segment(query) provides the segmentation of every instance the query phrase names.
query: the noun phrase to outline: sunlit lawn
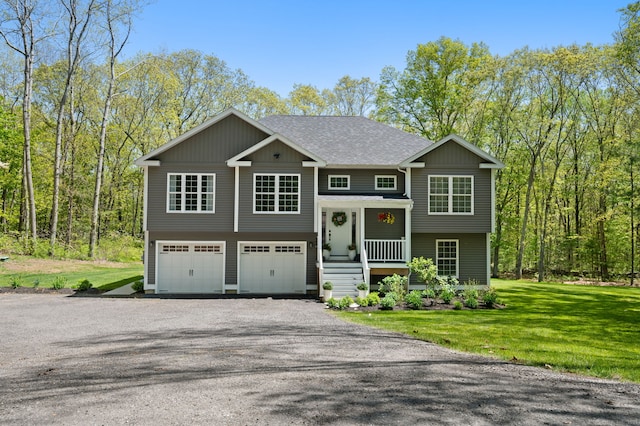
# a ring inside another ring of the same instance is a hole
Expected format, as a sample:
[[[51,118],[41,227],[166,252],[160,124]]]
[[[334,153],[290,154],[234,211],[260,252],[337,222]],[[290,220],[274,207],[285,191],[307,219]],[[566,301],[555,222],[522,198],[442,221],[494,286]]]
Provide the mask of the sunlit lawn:
[[[65,281],[67,289],[73,287],[86,278],[95,287],[105,291],[115,288],[142,278],[143,267],[141,262],[126,263],[108,262],[83,262],[79,261],[34,259],[26,256],[12,256],[10,260],[0,266],[0,286],[10,286],[16,282],[22,287],[31,287],[50,288],[56,279]]]
[[[505,309],[494,310],[430,311],[381,311],[369,313],[355,312],[339,312],[338,316],[347,320],[403,333],[451,348],[500,358],[520,363],[593,376],[640,382],[640,288],[584,286],[516,281],[492,280],[502,302],[506,304]]]

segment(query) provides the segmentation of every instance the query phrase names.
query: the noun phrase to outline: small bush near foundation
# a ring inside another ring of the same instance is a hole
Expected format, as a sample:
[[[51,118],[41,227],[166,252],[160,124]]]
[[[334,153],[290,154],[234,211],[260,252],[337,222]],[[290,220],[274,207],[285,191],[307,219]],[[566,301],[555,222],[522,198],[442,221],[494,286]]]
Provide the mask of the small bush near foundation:
[[[435,291],[434,289],[430,288],[425,290],[422,292],[422,297],[431,299],[435,299],[436,296]]]
[[[376,306],[380,304],[380,298],[378,293],[376,292],[371,292],[367,297],[369,307],[370,306]]]
[[[354,301],[351,296],[347,295],[347,296],[342,297],[339,302],[339,306],[338,306],[340,310],[343,310],[347,308],[352,304],[354,303]]]
[[[486,306],[486,307],[490,308],[494,306],[497,302],[497,294],[495,290],[496,289],[490,288],[488,290],[484,291],[482,295],[482,299]]]
[[[462,302],[458,300],[456,300],[453,305],[453,308],[456,310],[461,310],[463,306]]]
[[[355,303],[362,307],[366,307],[369,305],[369,301],[368,298],[357,297],[355,300]]]
[[[94,286],[93,285],[89,280],[85,279],[81,281],[80,281],[77,287],[77,290],[80,291],[86,291],[92,288]]]
[[[143,281],[137,281],[132,284],[132,290],[134,290],[136,292],[142,292],[144,289],[144,285]]]
[[[332,297],[327,300],[326,303],[329,308],[337,308],[339,303],[338,300]]]
[[[379,285],[380,291],[386,294],[391,293],[396,293],[400,299],[397,300],[402,300],[406,293],[407,281],[407,277],[396,274],[392,274],[394,275],[385,277]]]
[[[381,299],[380,304],[380,309],[387,310],[391,310],[395,306],[396,306],[397,302],[393,294],[394,293],[388,293],[385,297]]]
[[[418,309],[422,308],[423,303],[422,296],[422,292],[418,290],[413,290],[405,296],[405,301],[410,308],[413,309]]]

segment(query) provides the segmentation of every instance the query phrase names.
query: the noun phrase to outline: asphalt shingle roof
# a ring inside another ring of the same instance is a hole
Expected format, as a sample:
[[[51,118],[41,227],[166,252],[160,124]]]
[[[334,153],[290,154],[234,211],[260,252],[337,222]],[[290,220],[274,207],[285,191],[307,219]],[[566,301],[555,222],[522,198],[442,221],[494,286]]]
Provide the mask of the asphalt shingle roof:
[[[325,160],[328,166],[363,166],[367,165],[390,166],[395,166],[433,143],[425,139],[363,117],[349,116],[303,116],[277,115],[264,118],[259,122],[272,130]]]

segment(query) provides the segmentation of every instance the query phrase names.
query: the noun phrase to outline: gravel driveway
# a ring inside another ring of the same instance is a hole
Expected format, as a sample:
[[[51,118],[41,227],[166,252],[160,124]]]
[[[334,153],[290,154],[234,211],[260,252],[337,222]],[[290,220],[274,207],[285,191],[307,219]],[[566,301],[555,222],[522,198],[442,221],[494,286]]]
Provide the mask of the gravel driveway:
[[[640,421],[640,385],[598,380],[564,374],[459,353],[400,335],[342,322],[324,311],[322,304],[309,300],[235,299],[214,300],[118,299],[83,298],[47,295],[0,294],[0,424],[208,424],[212,425],[349,424],[574,424],[637,425]]]

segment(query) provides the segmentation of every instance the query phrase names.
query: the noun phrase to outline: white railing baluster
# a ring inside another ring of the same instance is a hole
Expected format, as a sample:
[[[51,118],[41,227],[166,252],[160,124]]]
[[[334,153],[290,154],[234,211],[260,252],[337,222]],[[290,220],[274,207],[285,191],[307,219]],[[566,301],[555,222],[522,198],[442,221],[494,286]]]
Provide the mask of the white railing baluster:
[[[365,242],[365,247],[367,251],[369,261],[373,261],[384,262],[388,261],[399,262],[403,262],[406,260],[404,255],[405,251],[405,240],[391,240],[367,239]]]

